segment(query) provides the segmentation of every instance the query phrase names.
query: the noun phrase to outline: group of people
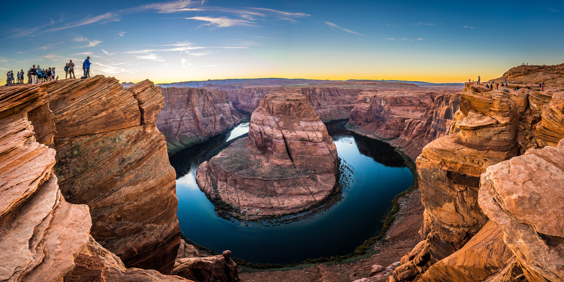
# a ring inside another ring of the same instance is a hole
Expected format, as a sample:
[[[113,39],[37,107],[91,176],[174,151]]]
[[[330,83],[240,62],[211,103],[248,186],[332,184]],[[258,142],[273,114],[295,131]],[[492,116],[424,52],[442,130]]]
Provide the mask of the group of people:
[[[491,89],[493,90],[495,86],[496,90],[498,90],[499,89],[500,83],[495,84],[491,83],[492,84],[486,84],[486,88]],[[504,84],[502,81],[501,86],[504,87],[508,87],[508,83],[507,80]]]
[[[34,64],[33,67],[28,70],[27,75],[29,84],[36,84],[40,82],[46,82],[51,81],[58,80],[58,76],[56,74],[55,67],[50,67],[46,69],[42,69],[38,64],[37,67]],[[7,85],[20,84],[24,84],[24,77],[25,75],[23,69],[21,71],[17,72],[15,77],[13,71],[8,71],[7,76]],[[71,60],[64,66],[65,75],[65,79],[70,78],[76,78],[74,72],[75,65]],[[83,62],[83,74],[82,79],[90,77],[90,57],[86,57],[88,58]]]

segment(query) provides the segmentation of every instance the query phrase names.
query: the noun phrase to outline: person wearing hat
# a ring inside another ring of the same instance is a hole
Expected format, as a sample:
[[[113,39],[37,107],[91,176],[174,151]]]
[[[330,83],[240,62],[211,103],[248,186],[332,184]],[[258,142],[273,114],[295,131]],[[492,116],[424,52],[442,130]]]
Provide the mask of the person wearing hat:
[[[84,62],[84,78],[86,78],[90,77],[90,66],[91,64],[89,60],[91,58],[88,56],[86,60]]]

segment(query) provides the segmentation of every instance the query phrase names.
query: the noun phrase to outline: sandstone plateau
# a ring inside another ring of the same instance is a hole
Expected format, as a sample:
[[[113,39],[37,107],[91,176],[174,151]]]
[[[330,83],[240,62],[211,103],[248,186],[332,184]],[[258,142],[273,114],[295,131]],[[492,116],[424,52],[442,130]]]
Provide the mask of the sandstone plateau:
[[[564,247],[561,230],[563,209],[557,201],[564,192],[564,183],[562,179],[562,149],[553,147],[541,148],[547,145],[555,146],[564,136],[561,131],[564,126],[561,107],[561,86],[550,82],[559,82],[559,77],[551,77],[544,92],[532,87],[523,86],[532,81],[524,81],[494,90],[483,85],[467,84],[460,96],[460,108],[454,116],[454,123],[448,135],[429,143],[417,159],[417,166],[424,210],[424,225],[421,231],[424,238],[410,253],[402,258],[402,265],[395,269],[392,281],[563,281],[560,250]],[[528,72],[527,77],[531,79],[543,76]]]
[[[240,122],[242,118],[241,114],[236,111],[229,99],[227,92],[219,90],[211,90],[191,88],[162,88],[162,94],[164,98],[164,106],[156,121],[157,128],[162,132],[166,139],[168,151],[171,155],[181,150],[206,140],[210,137],[220,134],[232,128]]]
[[[210,160],[201,164],[198,169],[196,179],[201,190],[213,201],[231,207],[233,215],[242,215],[246,218],[254,218],[264,216],[277,216],[300,211],[320,203],[333,191],[336,182],[337,164],[338,158],[336,148],[325,126],[304,95],[288,93],[282,94],[270,94],[261,99],[259,107],[252,113],[249,136],[238,140]]]
[[[174,268],[180,241],[180,232],[176,215],[175,173],[168,161],[165,139],[155,125],[157,115],[164,103],[159,88],[147,79],[125,90],[115,78],[97,76],[84,80],[69,80],[31,85],[0,87],[0,280],[19,281],[190,281],[178,276],[167,276]],[[216,268],[227,269],[224,261],[219,263],[213,264]]]

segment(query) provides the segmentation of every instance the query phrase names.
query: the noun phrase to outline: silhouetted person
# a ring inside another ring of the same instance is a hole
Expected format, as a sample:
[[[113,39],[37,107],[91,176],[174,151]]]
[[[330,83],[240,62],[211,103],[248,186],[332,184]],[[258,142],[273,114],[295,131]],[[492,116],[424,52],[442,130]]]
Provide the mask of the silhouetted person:
[[[37,84],[38,77],[38,73],[36,68],[34,64],[33,67],[31,71],[32,84]]]
[[[75,64],[71,61],[73,60],[70,60],[69,65],[69,77],[71,78],[75,78],[74,70]]]
[[[481,79],[479,75],[478,78],[478,84],[480,84]]]

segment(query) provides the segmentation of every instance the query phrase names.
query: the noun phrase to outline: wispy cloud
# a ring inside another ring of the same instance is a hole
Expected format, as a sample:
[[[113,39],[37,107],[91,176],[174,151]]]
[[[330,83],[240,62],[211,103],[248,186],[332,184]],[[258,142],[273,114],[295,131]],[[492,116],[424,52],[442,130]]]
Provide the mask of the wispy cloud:
[[[11,60],[9,60],[4,57],[0,56],[0,63],[6,63],[10,61]]]
[[[87,47],[94,47],[98,45],[104,41],[94,40],[92,41],[90,41],[88,45],[84,46]]]
[[[171,13],[185,11],[185,9],[191,5],[193,1],[189,0],[179,0],[181,1],[177,1],[162,3],[157,3],[145,5],[140,8],[143,9],[150,9],[157,10],[158,13]]]
[[[84,46],[78,47],[81,48],[94,47],[103,42],[104,41],[96,40],[90,40],[87,38],[80,36],[78,36],[74,38],[73,41],[80,42],[89,42],[89,44]]]
[[[93,67],[98,70],[99,70],[103,73],[109,74],[113,75],[121,73],[134,73],[138,71],[136,70],[129,70],[122,67],[120,66],[125,64],[121,63],[122,64],[112,64],[108,65],[98,62],[93,62]]]
[[[256,23],[248,20],[233,19],[225,17],[209,17],[200,16],[196,17],[190,17],[185,19],[188,19],[208,22],[208,24],[204,24],[200,26],[228,27],[240,25],[241,26],[252,26]]]
[[[103,49],[101,49],[103,53],[104,53],[109,56],[113,56],[115,53],[110,53],[107,51]]]
[[[65,42],[57,42],[59,43],[54,43],[42,46],[31,50],[19,52],[17,54],[29,53],[29,52],[45,50],[52,49],[52,48],[61,44]]]
[[[182,67],[183,68],[187,68],[192,64],[190,63],[185,59],[184,58],[180,60]]]
[[[160,62],[164,62],[164,59],[157,55],[153,53],[150,53],[145,55],[139,56],[136,57],[139,59],[146,60],[150,60]]]
[[[549,8],[549,12],[550,11],[558,13],[561,11],[558,10],[553,8]]]
[[[419,41],[423,41],[425,39],[421,38],[418,38]]]
[[[353,34],[357,35],[364,36],[364,35],[350,30],[339,26],[333,23],[329,22],[326,22],[324,23],[333,28],[336,28],[343,31]]]
[[[92,56],[93,52],[83,52],[79,53],[73,54],[74,55],[89,56]]]
[[[121,15],[117,13],[110,12],[104,14],[92,17],[93,16],[88,16],[83,19],[82,20],[71,23],[69,23],[60,27],[57,27],[45,30],[44,32],[51,32],[63,30],[82,26],[97,23],[105,23],[119,21],[121,17]]]
[[[463,28],[468,29],[474,29],[474,27],[470,26],[463,26]]]
[[[309,17],[310,15],[305,13],[301,13],[289,12],[281,11],[272,9],[264,8],[259,8],[253,7],[255,8],[249,8],[252,9],[262,11],[269,12],[287,17]]]
[[[122,31],[116,34],[115,35],[115,36],[122,37],[127,33],[123,31]]]
[[[193,46],[191,42],[185,41],[186,42],[181,42],[170,44],[161,45],[157,45],[155,46],[162,47],[172,47],[170,48],[156,48],[140,50],[126,51],[125,54],[145,54],[155,52],[178,52],[181,54],[184,52],[188,52],[191,50],[205,49],[205,47],[203,47]]]
[[[393,41],[398,40],[394,38],[387,38],[383,40],[388,40]]]

